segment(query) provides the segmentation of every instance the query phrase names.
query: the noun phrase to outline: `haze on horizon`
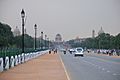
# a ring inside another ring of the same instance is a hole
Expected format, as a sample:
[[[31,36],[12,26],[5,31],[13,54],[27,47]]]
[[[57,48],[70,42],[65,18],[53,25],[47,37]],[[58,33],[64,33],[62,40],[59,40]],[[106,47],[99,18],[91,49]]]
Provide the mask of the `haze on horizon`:
[[[38,35],[36,36],[39,36],[41,31],[42,31],[49,36],[48,37],[52,40],[54,40],[54,38],[57,33],[61,34],[64,40],[67,40],[75,38],[78,36],[83,38],[87,37],[91,37],[93,28],[95,31],[97,36],[97,33],[100,29],[102,25],[102,27],[104,31],[113,35],[118,35],[116,34],[120,33],[120,0],[0,0],[0,22],[8,24],[12,27],[12,31],[17,25],[20,30],[21,30],[21,12],[22,8],[24,9],[27,17],[25,26],[28,34],[32,36],[34,36],[34,24],[37,24],[38,28]]]

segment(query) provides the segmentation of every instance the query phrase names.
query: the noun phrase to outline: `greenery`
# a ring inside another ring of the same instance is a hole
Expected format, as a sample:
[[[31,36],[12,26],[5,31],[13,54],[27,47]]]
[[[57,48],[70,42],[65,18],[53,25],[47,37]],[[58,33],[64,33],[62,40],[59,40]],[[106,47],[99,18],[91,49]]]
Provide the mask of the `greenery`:
[[[6,24],[0,23],[0,57],[11,56],[12,55],[21,54],[22,50],[21,51],[22,47],[22,35],[18,36],[15,36],[14,38],[12,31],[11,32],[11,27],[10,26]],[[25,53],[30,52],[41,50],[40,48],[41,44],[43,46],[45,46],[45,40],[42,40],[41,43],[40,45],[40,41],[38,38],[37,41],[36,40],[38,47],[37,45],[37,50],[34,50],[34,38],[28,35],[29,34],[24,34],[24,43]],[[47,44],[50,42],[46,41],[46,48],[48,45]]]
[[[71,47],[82,47],[90,49],[120,49],[120,32],[118,35],[114,36],[111,35],[107,33],[103,33],[94,38],[86,38],[84,41],[75,43],[75,40],[69,40],[67,43],[71,45]]]
[[[0,23],[0,47],[5,47],[6,46],[7,47],[13,44],[13,34],[9,25]]]

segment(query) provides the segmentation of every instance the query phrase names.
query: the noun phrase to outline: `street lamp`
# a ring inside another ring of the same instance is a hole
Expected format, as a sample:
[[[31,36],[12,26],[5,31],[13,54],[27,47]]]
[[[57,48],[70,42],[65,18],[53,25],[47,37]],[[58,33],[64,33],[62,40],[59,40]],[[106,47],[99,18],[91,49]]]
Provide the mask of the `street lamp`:
[[[35,51],[36,49],[36,39],[37,31],[36,33],[37,29],[37,25],[35,23],[34,27],[35,31]]]
[[[48,44],[48,50],[50,47],[50,43],[49,38],[47,38]]]
[[[45,49],[46,47],[46,43],[47,35],[45,35]]]
[[[22,24],[22,53],[24,53],[24,23],[25,13],[23,8],[21,12]]]
[[[43,39],[43,30],[41,33],[41,50],[43,47],[43,43],[42,45]]]

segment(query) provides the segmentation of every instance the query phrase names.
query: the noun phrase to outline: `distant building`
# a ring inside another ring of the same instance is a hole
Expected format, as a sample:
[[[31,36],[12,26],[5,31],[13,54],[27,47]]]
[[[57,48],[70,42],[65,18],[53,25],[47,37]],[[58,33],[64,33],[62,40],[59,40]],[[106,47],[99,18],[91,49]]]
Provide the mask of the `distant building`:
[[[76,37],[77,38],[72,40],[74,40],[74,43],[80,43],[86,40],[84,39],[86,38],[82,38]]]
[[[92,38],[95,38],[95,30],[92,30]]]
[[[102,28],[102,26],[100,30],[99,29],[98,35],[99,35],[105,32],[104,31]]]
[[[55,42],[59,42],[57,43],[62,42],[62,38],[60,34],[57,34],[55,38]]]
[[[17,26],[16,27],[13,32],[13,35],[16,36],[20,36],[20,31]]]

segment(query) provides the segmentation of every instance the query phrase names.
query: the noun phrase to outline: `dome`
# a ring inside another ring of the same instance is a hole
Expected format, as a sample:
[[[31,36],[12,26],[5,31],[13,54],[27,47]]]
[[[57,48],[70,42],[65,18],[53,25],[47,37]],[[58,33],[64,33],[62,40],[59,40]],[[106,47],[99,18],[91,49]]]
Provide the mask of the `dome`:
[[[62,42],[62,38],[60,34],[57,34],[55,38],[55,41],[58,42]]]
[[[59,34],[55,35],[58,36],[62,36]]]
[[[103,28],[102,30],[102,26],[100,30],[98,33],[99,36],[100,34],[104,33]]]
[[[20,32],[17,26],[16,27],[13,32],[14,37],[15,36],[19,36],[20,34]]]

